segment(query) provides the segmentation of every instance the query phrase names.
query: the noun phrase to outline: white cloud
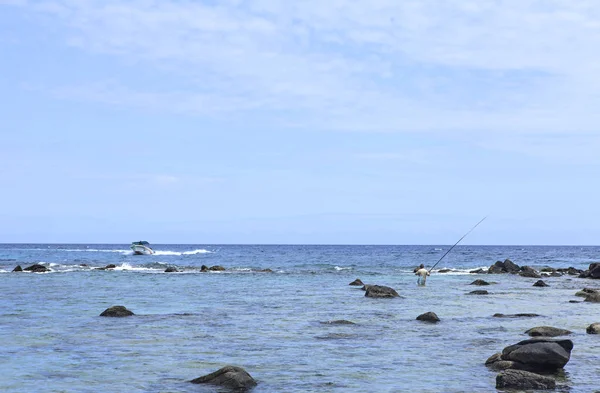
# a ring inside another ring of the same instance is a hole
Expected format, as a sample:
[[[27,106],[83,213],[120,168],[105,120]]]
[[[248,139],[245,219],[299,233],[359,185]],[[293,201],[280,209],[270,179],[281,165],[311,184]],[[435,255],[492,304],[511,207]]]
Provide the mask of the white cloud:
[[[158,89],[151,84],[136,87],[125,79],[52,87],[56,95],[113,104],[203,115],[261,110],[281,124],[279,115],[291,111],[297,116],[284,121],[302,127],[363,131],[493,131],[500,133],[595,132],[600,119],[595,108],[600,104],[598,72],[600,56],[595,49],[600,46],[600,4],[595,1],[504,1],[480,0],[399,2],[391,0],[375,0],[368,3],[348,0],[291,2],[282,0],[228,1],[213,4],[191,1],[167,1],[59,0],[29,3],[27,9],[53,18],[47,22],[67,26],[66,43],[87,52],[115,57],[133,66],[176,79],[187,88]]]

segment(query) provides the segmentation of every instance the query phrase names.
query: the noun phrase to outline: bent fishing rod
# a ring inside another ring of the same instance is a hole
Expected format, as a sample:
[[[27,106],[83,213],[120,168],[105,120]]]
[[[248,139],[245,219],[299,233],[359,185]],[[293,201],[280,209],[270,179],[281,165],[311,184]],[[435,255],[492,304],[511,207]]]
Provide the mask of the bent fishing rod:
[[[446,252],[428,271],[429,272],[431,272],[434,267],[452,250],[455,246],[471,232],[482,222],[487,218],[487,216],[482,219],[474,226],[464,235],[449,249]]]

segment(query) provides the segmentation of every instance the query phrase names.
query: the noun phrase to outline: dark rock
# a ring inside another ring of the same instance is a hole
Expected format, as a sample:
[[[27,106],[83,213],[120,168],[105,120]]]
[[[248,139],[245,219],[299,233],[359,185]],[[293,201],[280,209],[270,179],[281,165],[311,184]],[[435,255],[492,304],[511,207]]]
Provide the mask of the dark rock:
[[[485,295],[489,294],[487,290],[476,290],[469,292],[468,295]]]
[[[547,267],[543,267],[545,268],[540,269],[540,272],[553,273],[557,271],[555,268]]]
[[[586,332],[586,333],[591,334],[600,334],[600,322],[596,322],[598,323],[594,323],[587,327]]]
[[[496,388],[501,389],[526,389],[547,390],[556,388],[556,383],[554,379],[550,377],[544,376],[530,372],[521,370],[505,370],[498,374],[496,378]]]
[[[570,267],[568,268],[560,268],[556,269],[556,271],[564,274],[573,275],[579,275],[585,271],[578,269],[573,268],[575,267]]]
[[[446,273],[454,271],[451,269],[447,269],[447,268],[445,269],[441,269],[437,272],[440,273]]]
[[[420,315],[415,319],[418,320],[426,322],[436,323],[440,321],[439,317],[433,312],[427,312],[425,313]]]
[[[358,278],[353,281],[354,282],[349,283],[349,285],[354,286],[364,286],[364,283]]]
[[[534,269],[528,266],[522,266],[518,274],[523,277],[536,278],[541,278],[540,274]]]
[[[115,269],[116,267],[117,266],[113,264],[109,264],[105,266],[106,267],[97,268],[97,270],[106,270]]]
[[[512,262],[510,259],[505,259],[505,261],[504,262],[498,261],[488,269],[488,273],[492,274],[507,273],[516,273],[520,271],[520,267]]]
[[[482,286],[489,285],[491,284],[483,280],[479,279],[478,279],[474,281],[469,285],[473,285]]]
[[[322,324],[337,325],[355,325],[355,323],[347,320],[333,320],[331,321],[321,322]]]
[[[568,330],[564,329],[547,326],[541,326],[535,327],[524,332],[533,337],[553,337],[567,335],[572,334],[572,332]]]
[[[600,278],[600,263],[592,263],[591,265],[590,263],[588,270],[584,271],[582,271],[579,275],[580,278],[589,278],[596,279]]]
[[[35,264],[23,269],[24,271],[28,271],[36,273],[41,273],[45,272],[50,271],[49,269],[42,265],[38,264]]]
[[[532,313],[525,313],[509,314],[505,314],[497,313],[493,315],[493,317],[502,318],[512,318],[531,317],[539,317],[540,315]]]
[[[175,272],[179,272],[179,270],[175,267],[170,266],[166,268],[164,272],[167,273]]]
[[[563,368],[569,360],[573,344],[572,340],[556,340],[545,338],[536,338],[522,341],[516,344],[504,348],[501,356],[502,360],[507,360],[515,362],[515,368],[530,371],[553,371]]]
[[[587,296],[584,301],[587,302],[600,303],[600,293],[595,293]]]
[[[569,303],[581,303],[581,301],[571,300],[569,300]]]
[[[497,371],[510,369],[514,369],[515,362],[511,361],[503,360],[501,353],[496,353],[488,358],[485,363],[485,366]]]
[[[212,266],[207,270],[214,271],[223,271],[227,270],[223,267],[218,265],[214,266]]]
[[[399,295],[393,288],[385,286],[375,285],[365,285],[365,289],[366,291],[365,296],[375,298],[386,298],[399,297]]]
[[[14,272],[22,272],[23,270],[21,266],[19,265],[18,265],[11,271]]]
[[[258,270],[258,272],[269,273],[273,273],[273,270],[269,268],[265,268],[267,269],[262,269]]]
[[[535,281],[537,282],[532,285],[535,287],[549,287],[548,283],[547,285],[543,280],[537,280],[539,281]]]
[[[251,388],[257,385],[256,381],[242,368],[234,366],[226,366],[210,374],[192,380],[189,382],[196,384],[208,383],[213,385],[222,386],[230,389],[243,390]]]
[[[203,272],[207,272],[209,270],[207,266],[206,265],[202,265],[200,271]]]
[[[125,317],[135,315],[134,313],[123,306],[112,306],[107,309],[100,314],[100,316],[107,317]]]

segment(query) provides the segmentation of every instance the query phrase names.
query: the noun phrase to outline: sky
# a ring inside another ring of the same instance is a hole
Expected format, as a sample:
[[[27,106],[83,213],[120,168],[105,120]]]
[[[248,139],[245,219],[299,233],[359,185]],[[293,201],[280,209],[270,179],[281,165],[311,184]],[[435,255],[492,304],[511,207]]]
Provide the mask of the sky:
[[[453,244],[483,217],[487,219],[463,240],[462,245],[600,245],[600,2],[593,0],[372,0],[368,1],[210,0],[0,0],[0,243],[126,243],[143,238],[151,243],[247,244]]]

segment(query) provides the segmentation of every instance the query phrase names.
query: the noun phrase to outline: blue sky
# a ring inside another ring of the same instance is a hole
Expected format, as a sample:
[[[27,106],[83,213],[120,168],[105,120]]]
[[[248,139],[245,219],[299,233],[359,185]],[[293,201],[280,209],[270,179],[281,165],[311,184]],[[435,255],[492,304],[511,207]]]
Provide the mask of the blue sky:
[[[457,1],[336,0],[331,2],[268,0],[245,1],[137,0],[0,0],[0,242],[128,242],[142,238],[157,243],[452,244],[485,215],[489,218],[465,239],[463,244],[600,244],[599,200],[600,146],[600,4],[596,1]]]

